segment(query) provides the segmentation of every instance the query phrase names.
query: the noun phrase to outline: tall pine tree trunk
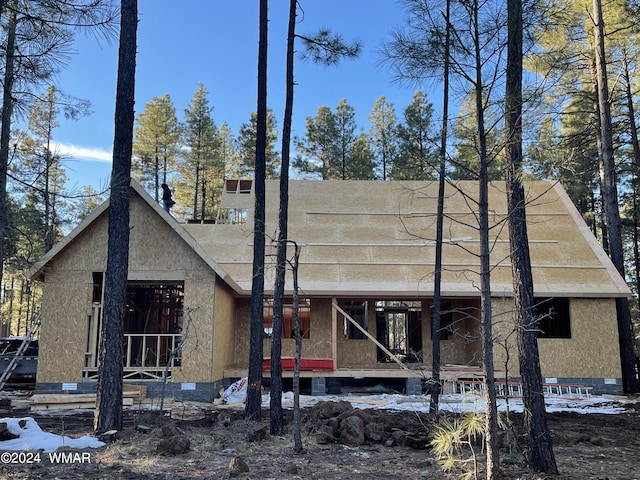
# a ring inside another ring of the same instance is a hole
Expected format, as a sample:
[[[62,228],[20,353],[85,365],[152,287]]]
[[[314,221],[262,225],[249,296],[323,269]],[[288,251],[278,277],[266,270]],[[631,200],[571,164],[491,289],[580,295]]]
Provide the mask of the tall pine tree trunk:
[[[124,321],[128,270],[129,244],[129,207],[131,163],[133,136],[137,22],[138,24],[137,0],[121,0],[120,36],[115,115],[115,122],[110,199],[108,219],[108,243],[107,266],[105,278],[105,294],[99,356],[100,365],[94,424],[95,433],[122,429],[123,351]]]
[[[445,37],[445,51],[443,79],[443,112],[440,151],[439,150],[438,192],[436,230],[436,237],[434,279],[434,288],[432,318],[432,379],[430,401],[430,413],[437,413],[439,406],[439,399],[441,388],[440,372],[441,364],[440,334],[441,324],[441,289],[444,209],[444,205],[447,146],[449,86],[450,24],[450,0],[446,0],[446,6],[445,19],[447,23]]]
[[[293,425],[292,425],[294,445],[294,453],[303,453],[301,433],[300,387],[300,375],[302,351],[302,335],[299,318],[299,292],[298,273],[299,267],[300,247],[293,241],[294,253],[292,263],[293,291],[293,323],[295,334],[295,357],[293,381],[294,404],[293,407]]]
[[[519,351],[519,362],[522,385],[527,447],[526,455],[528,466],[534,470],[552,474],[558,473],[552,447],[551,436],[547,426],[542,379],[540,368],[537,338],[537,321],[535,317],[534,293],[527,231],[524,188],[521,182],[522,169],[522,0],[508,0],[508,41],[505,102],[506,112],[505,121],[507,132],[506,150],[507,154],[507,194],[510,248],[513,276],[517,339]]]
[[[9,13],[7,31],[5,59],[5,67],[3,87],[3,96],[0,133],[0,284],[2,284],[3,274],[3,269],[5,258],[5,239],[7,235],[8,224],[7,215],[7,174],[9,159],[9,155],[11,128],[11,123],[14,105],[12,93],[14,81],[16,26],[16,14],[15,9],[11,9]]]
[[[271,359],[270,431],[272,435],[281,435],[284,431],[284,418],[281,399],[282,395],[282,376],[281,343],[283,324],[283,313],[285,282],[287,260],[286,256],[288,241],[288,194],[292,116],[294,93],[294,51],[297,0],[290,0],[286,61],[286,90],[282,144],[282,155],[280,179],[280,196],[276,275],[274,293],[274,308]]]
[[[621,224],[618,201],[617,183],[613,150],[611,107],[608,90],[607,70],[604,40],[604,25],[601,0],[593,0],[594,35],[595,41],[595,67],[599,113],[600,117],[600,140],[602,164],[602,187],[603,203],[606,219],[607,233],[610,256],[613,264],[624,279],[624,250],[623,246]],[[619,344],[620,348],[623,388],[626,393],[638,393],[638,385],[635,369],[634,336],[628,299],[625,297],[616,299]]]
[[[484,118],[484,102],[481,52],[478,13],[480,8],[477,0],[474,0],[475,69],[475,100],[480,158],[478,214],[479,220],[480,254],[481,323],[483,356],[482,360],[485,379],[484,398],[486,406],[486,422],[485,435],[486,457],[486,480],[496,479],[499,474],[498,423],[493,355],[492,308],[490,277],[489,217],[488,202],[488,165],[487,142]]]
[[[196,163],[196,168],[195,185],[193,197],[193,220],[196,220],[198,217],[198,200],[199,196],[200,170],[200,164],[199,159]]]
[[[631,75],[630,75],[628,54],[625,50],[623,59],[624,67],[625,92],[627,101],[628,117],[633,155],[633,161],[632,176],[633,174],[632,189],[633,221],[632,229],[633,233],[633,259],[636,290],[640,289],[640,239],[638,233],[638,226],[639,222],[638,217],[638,197],[640,177],[640,143],[638,137],[638,130],[635,118],[634,98],[632,92]]]
[[[263,315],[264,281],[265,229],[265,196],[267,113],[267,41],[268,19],[268,0],[260,0],[259,7],[259,33],[258,76],[256,130],[256,151],[254,189],[255,197],[254,221],[253,264],[250,333],[250,345],[247,398],[244,415],[247,420],[259,420],[261,416],[262,368],[263,346]]]

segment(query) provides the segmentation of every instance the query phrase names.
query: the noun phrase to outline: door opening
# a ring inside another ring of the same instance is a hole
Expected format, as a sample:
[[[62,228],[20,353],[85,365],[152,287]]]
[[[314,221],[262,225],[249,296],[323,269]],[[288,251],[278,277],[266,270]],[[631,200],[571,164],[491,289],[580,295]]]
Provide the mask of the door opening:
[[[405,362],[412,363],[419,363],[423,362],[422,341],[421,308],[421,301],[376,301],[376,312],[377,340],[396,356]],[[388,362],[392,361],[382,349],[378,348],[377,353],[378,362]]]

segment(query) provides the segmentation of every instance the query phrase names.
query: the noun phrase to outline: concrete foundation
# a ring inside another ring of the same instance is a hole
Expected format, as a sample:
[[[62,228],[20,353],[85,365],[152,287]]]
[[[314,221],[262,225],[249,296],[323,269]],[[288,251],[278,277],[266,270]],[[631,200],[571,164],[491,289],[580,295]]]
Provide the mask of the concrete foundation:
[[[405,382],[405,395],[422,395],[422,378],[407,378]]]
[[[147,390],[147,398],[161,398],[162,396],[176,400],[206,402],[212,402],[214,398],[219,397],[219,391],[231,383],[227,380],[221,380],[216,382],[190,383],[174,383],[170,382],[165,385],[163,382],[124,382],[128,385],[138,385],[145,386]],[[92,381],[86,381],[74,383],[36,383],[35,394],[77,394],[96,393],[97,383]]]
[[[326,394],[326,381],[324,377],[313,377],[311,380],[311,395],[316,396],[322,396]]]

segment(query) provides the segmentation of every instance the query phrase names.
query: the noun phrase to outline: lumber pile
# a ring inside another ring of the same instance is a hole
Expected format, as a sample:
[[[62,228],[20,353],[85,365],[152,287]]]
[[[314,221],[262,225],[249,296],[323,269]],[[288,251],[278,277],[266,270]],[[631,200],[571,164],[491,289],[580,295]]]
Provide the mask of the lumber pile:
[[[36,394],[31,397],[30,407],[31,411],[61,410],[76,409],[94,409],[96,401],[96,394],[72,394],[66,393],[64,394]],[[130,406],[142,402],[146,396],[146,387],[133,385],[125,385],[123,392],[123,406]]]

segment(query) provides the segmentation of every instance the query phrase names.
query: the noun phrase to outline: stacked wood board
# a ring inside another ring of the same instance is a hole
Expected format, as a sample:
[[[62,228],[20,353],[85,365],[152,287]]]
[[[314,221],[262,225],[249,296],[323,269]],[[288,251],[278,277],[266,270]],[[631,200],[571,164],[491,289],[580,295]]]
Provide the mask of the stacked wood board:
[[[72,394],[67,393],[63,394],[36,394],[31,397],[30,408],[33,411],[73,409],[94,409],[96,401],[96,394]],[[130,406],[142,402],[146,397],[146,387],[142,386],[133,386],[125,385],[123,393],[123,406]]]

